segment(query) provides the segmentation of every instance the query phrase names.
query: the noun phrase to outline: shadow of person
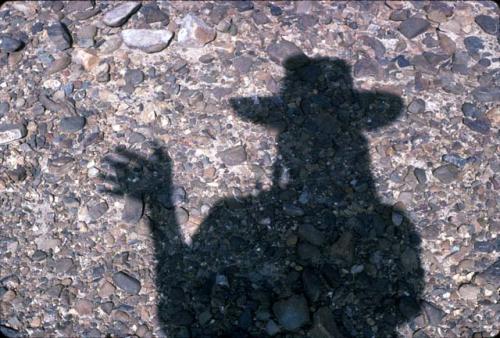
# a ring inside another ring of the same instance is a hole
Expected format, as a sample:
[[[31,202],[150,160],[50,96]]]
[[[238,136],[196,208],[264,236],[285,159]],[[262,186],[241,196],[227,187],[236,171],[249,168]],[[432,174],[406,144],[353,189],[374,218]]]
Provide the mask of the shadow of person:
[[[177,228],[176,221],[170,216],[173,203],[167,203],[170,184],[170,177],[147,177],[144,181],[153,186],[142,190],[141,195],[149,194],[147,212],[153,226],[157,259],[156,276],[159,320],[169,335],[177,337],[257,337],[273,335],[287,337],[395,337],[397,326],[407,322],[418,325],[419,304],[423,275],[419,257],[419,238],[403,211],[379,201],[371,173],[367,141],[362,133],[388,125],[399,116],[402,106],[401,98],[387,93],[358,91],[353,88],[350,67],[340,59],[296,57],[289,58],[284,64],[286,72],[279,95],[270,97],[231,99],[230,104],[241,118],[278,130],[277,143],[279,156],[273,168],[273,185],[269,190],[241,199],[222,199],[211,211],[201,225],[190,246],[185,245],[171,232],[163,230]],[[128,174],[123,172],[117,179],[126,178]],[[151,160],[142,163],[151,166]]]

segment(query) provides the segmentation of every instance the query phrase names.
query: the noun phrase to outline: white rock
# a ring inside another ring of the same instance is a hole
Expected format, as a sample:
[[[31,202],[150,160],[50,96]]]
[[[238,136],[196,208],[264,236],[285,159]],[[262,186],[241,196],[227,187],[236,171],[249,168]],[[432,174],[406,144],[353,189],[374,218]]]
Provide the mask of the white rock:
[[[128,19],[142,4],[138,2],[124,2],[105,13],[102,20],[107,25],[113,27],[117,27],[123,25]]]
[[[178,42],[187,47],[202,47],[208,43],[214,40],[216,36],[216,31],[205,23],[200,19],[190,14],[188,14],[182,19],[181,23],[181,27],[178,34]]]
[[[162,50],[167,47],[169,43],[173,36],[173,33],[168,30],[139,29],[138,29],[128,29],[122,31],[121,35],[124,43],[131,48],[136,48],[148,53],[158,52]]]
[[[18,124],[3,124],[5,125],[0,125],[0,145],[9,143],[19,139],[21,139],[25,137],[27,133],[27,131],[24,125]]]

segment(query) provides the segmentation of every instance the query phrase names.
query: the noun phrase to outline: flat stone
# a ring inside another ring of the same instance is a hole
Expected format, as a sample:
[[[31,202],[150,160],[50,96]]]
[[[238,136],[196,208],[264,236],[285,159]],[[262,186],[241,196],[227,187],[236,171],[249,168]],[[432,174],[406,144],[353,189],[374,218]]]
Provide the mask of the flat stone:
[[[479,295],[481,291],[479,287],[471,284],[464,284],[459,287],[458,292],[461,298],[465,299],[466,300],[476,300]]]
[[[122,271],[115,273],[112,278],[116,286],[128,293],[133,294],[138,294],[141,288],[141,284],[140,281],[126,273]]]
[[[104,14],[102,19],[103,23],[109,26],[114,27],[118,27],[122,25],[138,10],[141,5],[141,2],[125,2],[120,4],[108,11]]]
[[[47,29],[47,33],[55,48],[59,50],[65,50],[72,47],[72,38],[70,33],[66,26],[61,22],[50,24]]]
[[[483,31],[487,33],[492,35],[496,35],[498,33],[499,27],[499,21],[498,17],[494,18],[490,16],[484,15],[479,15],[475,17],[475,22],[480,26]]]
[[[10,108],[10,104],[7,102],[0,102],[0,118],[2,117],[9,112]]]
[[[74,116],[70,117],[65,117],[61,119],[60,124],[60,128],[62,132],[71,133],[79,131],[85,126],[86,121],[84,117],[78,116]]]
[[[1,35],[0,38],[0,50],[7,53],[11,53],[19,50],[23,48],[25,44],[21,41],[10,37],[9,36]]]
[[[391,12],[389,19],[393,21],[403,21],[407,20],[410,16],[411,15],[411,11],[408,9],[398,9],[400,10],[395,10]]]
[[[184,46],[189,47],[202,47],[212,41],[216,39],[216,33],[215,29],[210,27],[202,20],[195,16],[191,14],[187,14],[182,20],[180,24],[181,27],[179,31],[177,36],[178,42]]]
[[[259,10],[256,10],[252,12],[252,18],[254,21],[256,25],[263,25],[271,22],[269,18],[263,12]]]
[[[139,49],[147,53],[153,53],[158,52],[166,48],[173,37],[173,33],[168,30],[139,29],[138,29],[129,29],[121,31],[121,35],[123,41],[128,47],[132,48]]]
[[[25,126],[21,124],[1,124],[0,127],[0,145],[5,144],[24,138],[27,134],[27,130]]]
[[[309,310],[306,298],[302,295],[295,295],[287,299],[276,302],[273,306],[273,311],[279,322],[286,330],[290,331],[294,331],[300,328],[309,322],[310,320]]]
[[[115,293],[116,287],[112,284],[106,281],[99,289],[98,293],[101,298],[107,298],[111,296]]]
[[[463,119],[463,123],[470,129],[476,132],[483,134],[488,134],[490,130],[491,124],[489,120],[485,117],[481,117],[483,118],[473,119],[465,118]]]
[[[247,157],[246,149],[242,146],[237,146],[217,153],[217,155],[222,161],[226,166],[234,166],[239,165],[246,161]]]
[[[378,75],[379,71],[379,66],[377,61],[371,58],[365,57],[363,57],[354,64],[353,71],[355,77],[375,77]]]
[[[144,74],[141,70],[137,69],[128,69],[125,74],[124,78],[125,78],[126,83],[134,87],[140,84],[144,81]]]
[[[398,29],[406,38],[411,39],[425,32],[430,27],[430,23],[425,19],[414,17],[405,20],[399,25]]]
[[[140,12],[144,17],[146,23],[163,22],[168,25],[169,18],[168,14],[164,12],[159,8],[157,4],[151,3],[150,4],[146,4],[141,7]]]
[[[94,40],[96,35],[97,35],[97,27],[93,25],[84,25],[76,32],[77,42],[78,46],[85,48],[93,47],[95,42]]]
[[[460,172],[459,168],[454,165],[450,164],[445,164],[433,170],[433,176],[443,183],[447,183],[445,184],[451,183],[457,179],[460,173]]]
[[[71,57],[66,55],[64,55],[57,59],[52,62],[46,70],[46,74],[49,75],[56,73],[68,67],[71,63]]]
[[[282,66],[292,69],[299,68],[307,64],[309,61],[308,57],[304,54],[302,50],[293,43],[289,41],[285,40],[281,40],[278,42],[274,42],[269,45],[267,49],[267,52],[271,60]]]
[[[122,214],[122,221],[130,224],[134,224],[138,223],[141,218],[143,214],[144,205],[143,200],[141,196],[137,196],[127,195],[125,198],[124,208]]]

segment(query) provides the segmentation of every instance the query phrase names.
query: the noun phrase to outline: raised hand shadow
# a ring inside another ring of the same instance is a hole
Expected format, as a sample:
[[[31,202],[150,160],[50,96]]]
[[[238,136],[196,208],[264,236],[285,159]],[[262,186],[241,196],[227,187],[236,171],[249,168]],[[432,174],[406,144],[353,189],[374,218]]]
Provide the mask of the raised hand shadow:
[[[399,116],[403,100],[389,93],[356,91],[353,87],[350,66],[342,60],[327,58],[308,59],[300,56],[285,61],[286,74],[279,95],[271,97],[232,99],[230,103],[240,117],[278,130],[277,143],[280,158],[273,166],[273,187],[253,197],[221,200],[201,225],[190,247],[182,244],[173,232],[154,231],[157,262],[158,314],[166,334],[173,337],[259,337],[266,336],[295,337],[394,337],[398,326],[408,323],[414,330],[423,324],[420,309],[423,275],[419,258],[420,240],[403,211],[379,201],[371,172],[367,141],[363,133],[388,125]],[[115,159],[111,167],[122,169],[116,189],[108,189],[112,193],[142,196],[152,224],[171,229],[177,227],[173,218],[164,214],[165,205],[159,200],[172,197],[156,191],[171,189],[170,169],[165,171],[168,175],[152,176],[143,171],[139,186],[129,183],[133,168]],[[169,164],[168,156],[146,159],[125,151],[126,157],[146,168],[155,167],[158,159]]]

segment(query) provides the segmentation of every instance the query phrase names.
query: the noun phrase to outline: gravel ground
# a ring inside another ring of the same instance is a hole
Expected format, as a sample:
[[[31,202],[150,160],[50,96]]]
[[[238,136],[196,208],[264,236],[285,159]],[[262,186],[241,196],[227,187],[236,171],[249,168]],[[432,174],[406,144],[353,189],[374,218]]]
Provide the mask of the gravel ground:
[[[499,153],[500,94],[499,9],[493,2],[383,1],[319,2],[305,1],[163,2],[36,1],[0,4],[0,336],[17,337],[491,337],[500,333],[499,284]]]

